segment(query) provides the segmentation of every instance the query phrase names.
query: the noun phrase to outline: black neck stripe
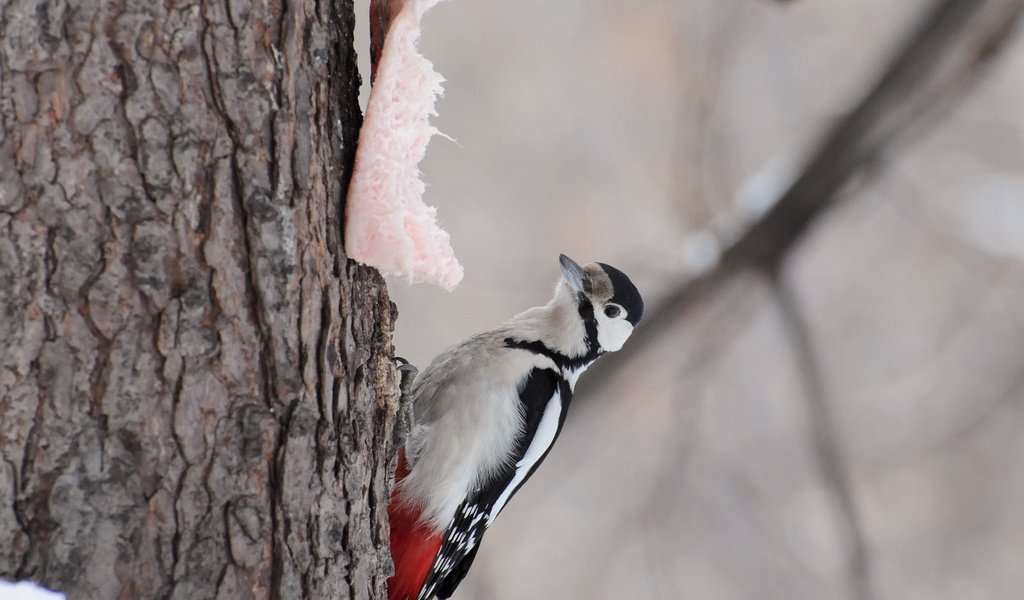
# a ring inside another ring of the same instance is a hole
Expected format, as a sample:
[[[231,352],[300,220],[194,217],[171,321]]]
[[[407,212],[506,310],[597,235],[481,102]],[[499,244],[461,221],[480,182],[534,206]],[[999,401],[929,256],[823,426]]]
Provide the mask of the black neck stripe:
[[[536,354],[542,355],[551,359],[560,370],[576,370],[593,362],[604,352],[598,342],[598,327],[593,305],[589,298],[583,292],[577,295],[578,312],[585,329],[585,352],[582,356],[572,357],[551,349],[542,342],[538,340],[531,341],[517,340],[511,337],[505,339],[504,344],[508,347],[524,349]]]
[[[598,358],[604,352],[598,348],[591,348],[588,343],[588,351],[583,355],[576,357],[570,357],[560,352],[553,350],[540,341],[526,341],[510,338],[505,338],[504,343],[506,347],[523,349],[536,354],[544,356],[552,360],[561,371],[573,371],[589,364]]]
[[[584,324],[585,330],[585,341],[588,354],[599,348],[598,339],[598,327],[593,305],[588,297],[581,293],[577,297],[578,303],[578,312]]]

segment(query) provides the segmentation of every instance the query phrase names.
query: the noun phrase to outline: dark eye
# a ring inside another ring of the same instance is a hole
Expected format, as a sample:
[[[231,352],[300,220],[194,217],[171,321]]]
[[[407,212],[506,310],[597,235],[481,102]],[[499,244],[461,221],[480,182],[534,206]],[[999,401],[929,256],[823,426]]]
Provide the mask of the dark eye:
[[[618,306],[610,305],[604,308],[604,313],[607,317],[612,318],[618,317],[622,311]]]

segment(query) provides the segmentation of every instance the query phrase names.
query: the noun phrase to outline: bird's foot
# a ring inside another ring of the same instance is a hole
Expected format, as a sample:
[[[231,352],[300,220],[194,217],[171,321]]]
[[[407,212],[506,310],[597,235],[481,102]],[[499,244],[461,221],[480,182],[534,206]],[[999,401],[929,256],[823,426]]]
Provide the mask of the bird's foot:
[[[395,357],[400,378],[400,394],[399,403],[394,430],[394,446],[396,450],[403,447],[414,422],[414,414],[413,399],[411,391],[413,383],[418,373],[418,369],[402,357]]]

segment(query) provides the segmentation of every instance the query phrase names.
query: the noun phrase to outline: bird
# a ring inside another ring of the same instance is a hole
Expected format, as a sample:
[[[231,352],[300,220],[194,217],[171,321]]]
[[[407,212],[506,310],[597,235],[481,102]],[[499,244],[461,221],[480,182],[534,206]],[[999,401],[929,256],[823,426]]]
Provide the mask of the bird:
[[[450,598],[472,565],[485,531],[546,457],[562,429],[578,377],[603,354],[620,350],[643,316],[644,302],[634,283],[621,271],[598,261],[582,266],[563,254],[559,256],[561,274],[549,303],[525,310],[494,329],[464,339],[437,356],[409,386],[407,402],[412,414],[407,417],[395,472],[396,484],[388,506],[391,551],[395,570],[387,583],[389,600],[426,600]]]

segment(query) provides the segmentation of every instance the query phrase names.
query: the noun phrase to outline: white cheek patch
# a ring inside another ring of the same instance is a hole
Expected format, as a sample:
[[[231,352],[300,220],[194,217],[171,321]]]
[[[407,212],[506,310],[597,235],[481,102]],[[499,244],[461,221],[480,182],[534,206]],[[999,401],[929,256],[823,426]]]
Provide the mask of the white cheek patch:
[[[623,317],[612,319],[608,318],[601,312],[597,312],[596,316],[598,328],[598,341],[600,345],[605,351],[612,352],[621,349],[625,342],[631,334],[633,330],[632,324]]]

